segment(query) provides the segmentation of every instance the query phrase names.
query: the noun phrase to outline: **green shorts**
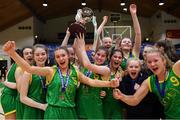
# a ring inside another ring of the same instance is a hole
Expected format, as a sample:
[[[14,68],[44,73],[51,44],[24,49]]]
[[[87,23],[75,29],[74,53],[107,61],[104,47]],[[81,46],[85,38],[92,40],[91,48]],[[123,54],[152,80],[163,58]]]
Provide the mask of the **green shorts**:
[[[8,115],[16,112],[16,95],[5,94],[5,93],[1,95],[1,103],[4,113],[4,115]]]
[[[49,105],[48,106],[45,112],[44,119],[77,119],[77,117],[76,112],[74,107],[61,107]]]

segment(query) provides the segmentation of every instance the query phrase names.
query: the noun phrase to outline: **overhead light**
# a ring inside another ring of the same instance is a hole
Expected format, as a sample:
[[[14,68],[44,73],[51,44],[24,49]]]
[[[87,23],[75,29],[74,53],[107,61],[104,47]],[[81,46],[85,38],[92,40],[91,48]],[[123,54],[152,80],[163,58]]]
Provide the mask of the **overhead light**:
[[[123,6],[125,6],[125,4],[124,0],[121,0],[121,1],[120,5]]]
[[[127,8],[123,8],[123,10],[127,12]]]
[[[147,37],[147,38],[144,39],[147,41],[151,40]]]
[[[37,35],[34,36],[37,40],[38,36]]]
[[[85,0],[82,0],[82,1],[81,5],[84,6],[86,6],[86,4]]]
[[[46,7],[48,6],[47,1],[48,0],[44,0],[43,2],[43,6]]]
[[[159,2],[159,6],[165,5],[164,4],[164,0],[160,0]]]

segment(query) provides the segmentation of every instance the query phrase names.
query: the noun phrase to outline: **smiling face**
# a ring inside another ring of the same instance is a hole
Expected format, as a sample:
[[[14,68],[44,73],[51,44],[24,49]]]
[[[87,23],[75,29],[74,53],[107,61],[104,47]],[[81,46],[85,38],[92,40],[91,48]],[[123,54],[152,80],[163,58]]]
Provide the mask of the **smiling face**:
[[[73,63],[75,63],[75,53],[73,48],[71,47],[66,48],[68,49],[69,53],[70,62]]]
[[[116,51],[116,53],[115,51],[111,58],[110,64],[112,68],[116,69],[119,68],[120,65],[122,61],[122,55],[120,51]]]
[[[55,51],[55,59],[61,70],[64,70],[62,69],[66,70],[68,68],[69,60],[69,55],[67,51],[65,49],[61,48],[56,50]]]
[[[147,57],[146,63],[148,67],[155,75],[159,75],[165,71],[166,69],[166,62],[165,57],[164,59],[160,52],[153,52],[151,53],[147,53],[146,57]]]
[[[132,60],[128,60],[127,63],[127,69],[128,73],[132,79],[136,79],[137,78],[140,71],[141,70],[140,61],[135,59],[130,59]]]
[[[112,39],[109,37],[107,37],[103,39],[103,46],[108,49],[112,47]]]
[[[121,45],[122,50],[131,50],[132,48],[132,41],[128,38],[124,38],[123,40],[122,38]]]
[[[30,64],[34,63],[33,62],[33,55],[32,48],[24,48],[22,52],[23,52],[23,56],[24,60],[28,62]]]
[[[101,65],[104,64],[105,60],[106,62],[107,55],[106,51],[102,50],[104,49],[100,49],[95,53],[94,60],[97,65]]]
[[[45,66],[45,63],[48,58],[48,56],[44,48],[40,48],[39,46],[39,48],[37,47],[34,51],[34,59],[36,63],[37,66]]]
[[[146,55],[148,52],[149,51],[150,51],[154,48],[151,46],[145,46],[143,51],[143,55],[144,61],[146,59]]]

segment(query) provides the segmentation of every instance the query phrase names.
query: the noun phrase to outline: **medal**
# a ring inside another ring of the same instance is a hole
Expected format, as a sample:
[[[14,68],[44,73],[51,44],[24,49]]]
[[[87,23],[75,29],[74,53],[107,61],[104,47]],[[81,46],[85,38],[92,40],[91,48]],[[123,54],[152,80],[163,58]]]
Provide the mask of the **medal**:
[[[60,99],[63,100],[65,99],[63,94],[62,96],[61,94]]]

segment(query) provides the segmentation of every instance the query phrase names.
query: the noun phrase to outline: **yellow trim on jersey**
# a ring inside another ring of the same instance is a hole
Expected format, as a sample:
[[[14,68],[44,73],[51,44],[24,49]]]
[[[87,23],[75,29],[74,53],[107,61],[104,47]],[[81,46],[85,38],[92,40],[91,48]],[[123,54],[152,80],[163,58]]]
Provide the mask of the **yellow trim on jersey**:
[[[110,81],[110,78],[112,77],[108,76],[109,77],[105,76],[101,76],[101,80],[104,81]],[[95,77],[95,79],[96,79],[96,78]]]
[[[148,81],[149,91],[152,92],[150,81],[150,77],[148,77]]]
[[[19,66],[17,66],[16,70],[20,70],[18,71],[23,72],[25,71]]]
[[[53,67],[53,73],[50,79],[46,79],[46,86],[50,84],[53,79],[54,76],[56,71],[57,71],[57,66],[55,64]]]
[[[33,83],[32,82],[32,77],[33,75],[31,73],[29,80],[29,84]]]
[[[78,66],[73,65],[74,68],[77,74],[77,78],[79,82],[79,71],[77,67]]]
[[[9,112],[8,112],[3,115],[9,115],[16,112],[16,110],[14,110]]]

